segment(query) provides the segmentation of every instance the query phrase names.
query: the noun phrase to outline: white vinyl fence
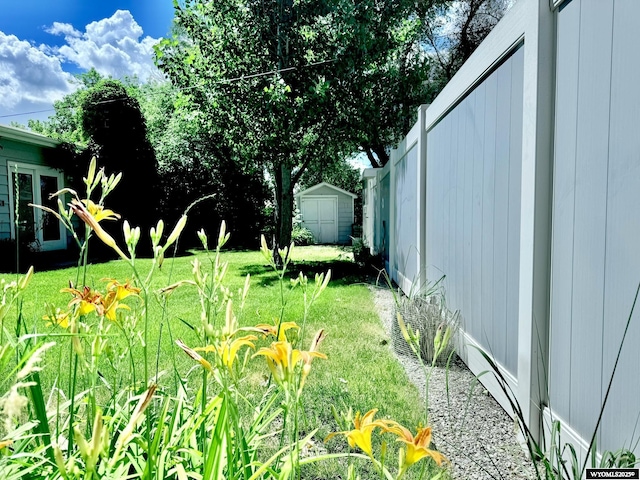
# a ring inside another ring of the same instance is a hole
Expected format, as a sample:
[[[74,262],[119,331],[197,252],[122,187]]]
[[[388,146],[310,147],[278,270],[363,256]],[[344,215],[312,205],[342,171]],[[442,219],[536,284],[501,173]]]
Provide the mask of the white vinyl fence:
[[[519,0],[435,100],[419,110],[417,124],[394,151],[386,168],[365,170],[365,239],[374,251],[384,253],[390,275],[408,295],[443,276],[448,305],[462,312],[463,330],[459,353],[476,374],[487,369],[475,346],[491,354],[514,390],[532,430],[540,434],[552,419],[562,421],[562,438],[584,451],[593,433],[640,276],[640,42],[635,32],[635,20],[640,18],[640,3],[636,0],[573,0],[567,1]],[[634,314],[597,439],[598,450],[638,449],[635,443],[640,436],[640,349],[640,318]],[[484,376],[487,387],[508,410],[497,386]]]

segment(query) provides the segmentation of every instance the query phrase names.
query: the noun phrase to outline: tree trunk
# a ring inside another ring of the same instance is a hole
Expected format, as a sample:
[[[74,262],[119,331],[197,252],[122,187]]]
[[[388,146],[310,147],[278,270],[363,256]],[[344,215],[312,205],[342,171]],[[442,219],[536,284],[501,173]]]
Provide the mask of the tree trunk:
[[[279,254],[278,250],[289,246],[291,242],[293,207],[292,165],[288,160],[281,160],[275,167],[276,213],[276,232],[274,242],[274,260],[279,267],[283,265],[283,260]]]

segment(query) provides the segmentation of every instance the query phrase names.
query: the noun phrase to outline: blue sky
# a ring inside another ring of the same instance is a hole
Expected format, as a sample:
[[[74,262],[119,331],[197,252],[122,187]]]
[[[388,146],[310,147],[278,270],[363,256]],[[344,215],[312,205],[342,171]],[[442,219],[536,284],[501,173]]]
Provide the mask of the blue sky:
[[[44,119],[53,112],[30,114],[26,113],[52,108],[52,103],[74,90],[73,74],[83,72],[94,66],[102,74],[118,78],[127,75],[136,75],[143,81],[161,76],[153,64],[153,45],[169,33],[173,16],[173,0],[0,0],[1,11],[0,18],[0,124],[9,124],[12,120],[25,124],[29,118]]]

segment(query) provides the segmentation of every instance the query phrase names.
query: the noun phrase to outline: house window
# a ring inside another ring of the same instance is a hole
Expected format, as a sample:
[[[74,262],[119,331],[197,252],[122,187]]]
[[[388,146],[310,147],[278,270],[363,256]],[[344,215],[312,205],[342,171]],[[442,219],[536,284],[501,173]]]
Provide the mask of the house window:
[[[12,238],[29,243],[35,250],[53,250],[66,248],[66,238],[64,228],[61,222],[52,214],[28,205],[31,204],[44,205],[57,212],[57,198],[49,199],[50,195],[63,188],[63,174],[56,170],[42,166],[8,162],[8,176],[10,180],[9,196],[11,208],[11,232]],[[18,217],[17,228],[16,232],[16,204]]]

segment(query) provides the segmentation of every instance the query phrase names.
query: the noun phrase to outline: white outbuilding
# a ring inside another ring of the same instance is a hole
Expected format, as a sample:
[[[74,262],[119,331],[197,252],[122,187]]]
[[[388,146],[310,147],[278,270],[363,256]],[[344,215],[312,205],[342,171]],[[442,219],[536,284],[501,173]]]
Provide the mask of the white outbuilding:
[[[356,195],[326,182],[322,182],[294,195],[301,217],[302,225],[307,228],[313,233],[316,244],[350,244],[354,220],[354,202]]]

